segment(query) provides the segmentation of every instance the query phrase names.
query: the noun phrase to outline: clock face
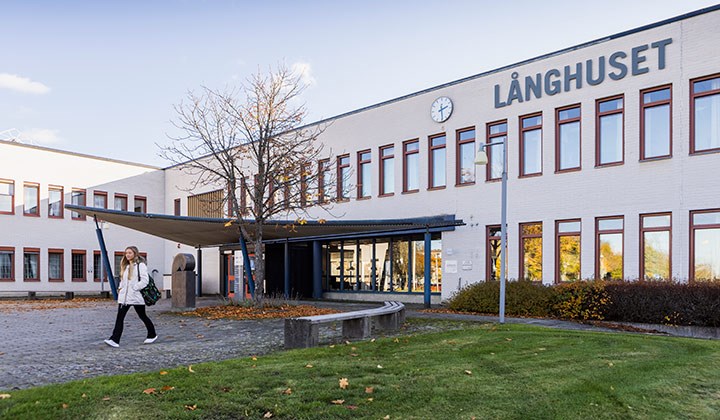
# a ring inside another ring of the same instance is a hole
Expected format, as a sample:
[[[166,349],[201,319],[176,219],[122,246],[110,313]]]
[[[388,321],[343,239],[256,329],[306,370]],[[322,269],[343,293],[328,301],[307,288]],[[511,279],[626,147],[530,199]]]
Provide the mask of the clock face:
[[[449,97],[439,97],[432,103],[431,110],[431,116],[434,121],[440,123],[448,120],[452,113],[453,109],[453,104]]]

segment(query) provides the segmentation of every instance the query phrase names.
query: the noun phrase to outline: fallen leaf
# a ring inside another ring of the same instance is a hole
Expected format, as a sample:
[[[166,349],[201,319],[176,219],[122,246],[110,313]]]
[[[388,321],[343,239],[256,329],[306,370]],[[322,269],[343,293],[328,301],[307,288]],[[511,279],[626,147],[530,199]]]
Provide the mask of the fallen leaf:
[[[383,369],[383,366],[381,365],[377,365],[378,370],[379,369]]]
[[[253,361],[257,361],[257,357],[256,356],[252,356],[251,359]]]
[[[292,393],[292,392],[291,388],[288,388],[282,392],[282,394],[287,395],[291,395]]]
[[[69,406],[68,404],[64,403],[63,402],[62,407],[63,409],[67,409]]]
[[[386,416],[382,418],[385,420],[389,420],[390,418],[389,414],[388,416],[387,414]]]
[[[112,398],[105,396],[107,397],[103,397],[102,400],[104,401],[108,401]]]
[[[346,407],[351,410],[356,410],[358,407],[355,405],[347,405]]]
[[[162,391],[167,391],[175,389],[175,387],[173,386],[168,386],[166,385],[161,388]]]
[[[150,394],[154,394],[156,390],[155,388],[150,388],[146,389],[142,392],[149,395]]]
[[[192,405],[184,405],[184,408],[188,410],[193,411],[197,409],[197,405],[195,403],[194,405],[190,406]]]
[[[372,398],[367,398],[367,401],[371,402],[375,399],[371,397]]]
[[[87,396],[84,392],[81,396],[83,398],[87,398]]]
[[[333,348],[336,346],[334,345],[330,345],[329,348]]]
[[[189,365],[188,367],[188,371],[191,373],[195,373],[196,372],[192,369],[192,365]]]
[[[609,367],[613,367],[615,365],[611,362],[609,362],[608,365]]]
[[[162,375],[166,375],[169,373],[166,371],[160,371],[159,374]]]
[[[374,387],[366,387],[365,389],[365,393],[366,393],[370,394],[374,392]]]
[[[399,339],[397,338],[395,338],[394,341],[395,343],[399,343]]]
[[[357,357],[360,356],[356,353],[351,353],[350,356],[353,357]]]
[[[506,341],[512,341],[512,338],[506,338]]]
[[[84,374],[88,374],[90,371],[86,369],[87,370],[83,370],[82,373]]]
[[[269,418],[273,417],[273,413],[269,411],[264,414],[263,418]]]
[[[353,351],[356,351],[358,349],[355,347],[351,347],[352,352]]]
[[[472,375],[472,372],[469,370],[465,370],[464,373],[468,375]]]
[[[346,345],[350,345],[351,343],[350,342],[346,340],[345,343]]]
[[[537,350],[541,351],[545,351],[547,349],[545,348],[540,348]]]
[[[376,340],[377,339],[373,338],[369,341],[372,342],[374,343]]]
[[[313,365],[312,364],[308,364],[304,367],[309,368],[313,368]]]
[[[225,223],[224,226],[224,227],[228,227],[232,226],[232,221],[229,221]]]
[[[200,334],[197,334],[197,338],[200,339],[204,338],[204,335]]]
[[[222,386],[221,391],[226,392],[230,392],[231,390],[231,388],[227,387],[223,387]]]
[[[0,399],[6,399],[11,398],[11,394],[0,394]]]
[[[339,382],[339,386],[341,389],[345,389],[348,387],[349,383],[348,379],[346,378],[340,378]]]
[[[339,399],[331,401],[332,404],[338,405],[342,405],[345,401],[344,399]]]

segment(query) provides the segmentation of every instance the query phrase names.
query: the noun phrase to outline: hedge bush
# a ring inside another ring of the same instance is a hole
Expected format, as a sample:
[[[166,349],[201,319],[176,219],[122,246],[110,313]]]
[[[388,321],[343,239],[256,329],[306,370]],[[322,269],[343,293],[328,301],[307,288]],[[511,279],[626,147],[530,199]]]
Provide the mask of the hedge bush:
[[[509,281],[506,290],[506,314],[516,316],[530,316],[580,320],[601,320],[658,324],[720,327],[720,283],[681,283],[669,281],[656,282],[640,281],[615,282],[593,281],[583,281],[547,286],[528,281]],[[499,305],[499,282],[482,282],[467,286],[454,295],[448,303],[450,309],[465,312],[488,313],[497,314]]]

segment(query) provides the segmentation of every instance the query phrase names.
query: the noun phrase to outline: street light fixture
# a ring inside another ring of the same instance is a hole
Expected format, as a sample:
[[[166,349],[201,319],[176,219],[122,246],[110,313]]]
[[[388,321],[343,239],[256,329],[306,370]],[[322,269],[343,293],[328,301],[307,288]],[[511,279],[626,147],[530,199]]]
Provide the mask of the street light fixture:
[[[505,324],[505,289],[507,273],[506,266],[507,228],[507,136],[505,136],[502,141],[481,144],[476,155],[474,164],[479,165],[488,165],[488,157],[485,148],[502,145],[503,151],[502,173],[501,180],[502,195],[501,204],[501,270],[500,287],[499,310],[499,323]]]

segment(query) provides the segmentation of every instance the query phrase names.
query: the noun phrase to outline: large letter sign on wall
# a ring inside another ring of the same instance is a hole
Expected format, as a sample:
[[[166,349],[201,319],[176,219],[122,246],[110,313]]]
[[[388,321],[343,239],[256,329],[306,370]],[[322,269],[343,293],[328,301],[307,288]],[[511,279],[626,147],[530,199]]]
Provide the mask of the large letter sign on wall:
[[[608,78],[615,81],[623,79],[629,74],[633,76],[644,74],[650,72],[651,68],[648,63],[648,53],[656,52],[655,57],[656,70],[661,70],[665,69],[666,55],[666,47],[672,43],[672,37],[659,41],[634,47],[628,53],[624,51],[617,51],[611,54],[608,59],[604,56],[571,65],[565,65],[562,71],[554,68],[542,73],[526,76],[522,79],[517,71],[511,73],[511,83],[505,92],[499,84],[494,85],[494,105],[496,109],[511,105],[515,102],[521,103],[535,98],[540,99],[543,93],[551,96],[574,89],[579,91],[586,84],[594,87],[604,82]]]

